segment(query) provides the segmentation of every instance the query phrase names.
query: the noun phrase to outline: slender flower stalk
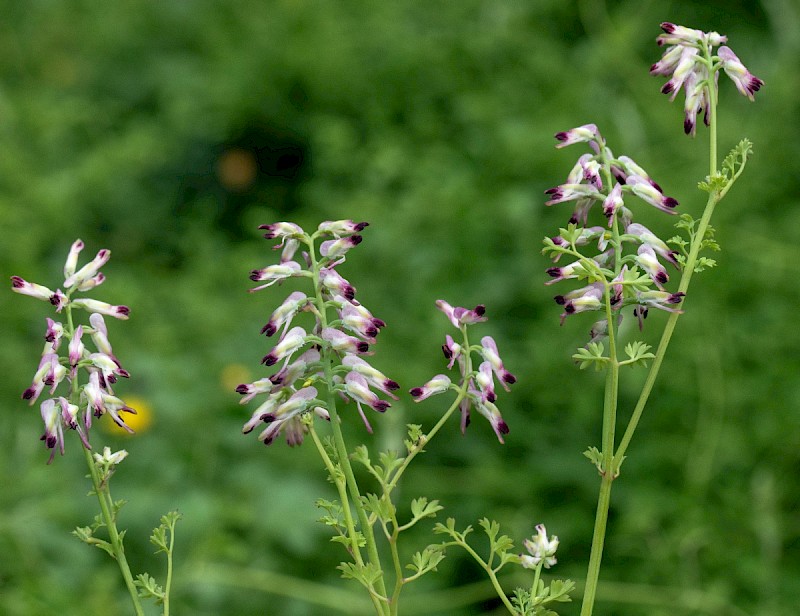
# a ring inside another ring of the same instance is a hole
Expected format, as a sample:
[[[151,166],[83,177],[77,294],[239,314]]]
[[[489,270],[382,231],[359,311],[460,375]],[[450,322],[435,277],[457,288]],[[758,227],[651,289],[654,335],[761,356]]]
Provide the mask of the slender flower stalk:
[[[112,389],[119,377],[126,378],[130,376],[113,353],[103,315],[126,321],[129,317],[129,307],[74,295],[92,290],[106,279],[99,269],[108,262],[111,252],[106,249],[100,250],[94,258],[81,268],[77,267],[79,255],[85,245],[80,239],[71,245],[63,270],[64,278],[63,289],[52,290],[45,286],[27,282],[19,276],[12,276],[12,290],[50,303],[65,320],[60,322],[48,317],[44,351],[31,385],[23,393],[21,397],[33,405],[46,390],[50,397],[40,403],[41,415],[46,429],[41,439],[51,452],[48,464],[53,462],[56,452],[65,455],[64,430],[73,431],[78,435],[101,512],[100,518],[108,533],[108,541],[97,538],[90,527],[76,529],[75,534],[87,543],[103,547],[117,562],[136,614],[144,615],[137,588],[126,559],[121,533],[116,526],[118,507],[110,496],[109,480],[116,467],[128,455],[123,450],[112,454],[107,447],[102,454],[92,454],[90,431],[93,421],[107,415],[122,428],[133,431],[125,424],[122,413],[136,414]],[[88,324],[75,324],[75,309],[89,312]],[[96,350],[87,349],[85,338],[90,338]],[[54,395],[62,383],[66,390],[62,396]],[[61,354],[64,340],[68,341],[65,354]]]
[[[580,616],[591,616],[595,600],[605,538],[612,487],[655,382],[678,318],[684,311],[680,308],[700,259],[700,250],[708,244],[709,223],[715,207],[744,169],[749,151],[749,142],[742,142],[726,161],[725,169],[720,174],[717,164],[717,105],[719,72],[723,71],[733,80],[739,92],[751,99],[764,83],[752,75],[730,49],[723,45],[714,56],[714,48],[728,41],[726,37],[715,32],[704,32],[664,22],[657,43],[667,47],[660,61],[651,67],[651,74],[670,77],[661,90],[673,100],[681,89],[686,95],[684,131],[693,137],[696,131],[696,119],[700,112],[709,128],[709,176],[704,185],[710,194],[700,221],[693,228],[688,250],[682,255],[673,250],[648,229],[632,221],[632,215],[624,205],[625,195],[630,194],[667,213],[673,213],[678,203],[664,194],[661,187],[627,156],[614,157],[594,124],[556,134],[559,148],[574,143],[589,143],[605,175],[615,177],[618,182],[612,191],[604,193],[596,181],[584,188],[572,186],[548,190],[548,206],[582,195],[603,203],[603,212],[609,219],[608,243],[613,247],[613,260],[585,257],[578,248],[586,245],[584,229],[570,227],[554,238],[545,238],[545,250],[555,261],[564,253],[579,259],[567,268],[550,268],[547,272],[553,279],[548,284],[577,277],[577,273],[588,275],[589,285],[556,297],[556,302],[565,307],[562,322],[566,316],[592,310],[604,310],[605,318],[593,326],[590,344],[574,356],[584,366],[592,364],[606,371],[601,450],[593,448],[585,453],[600,471],[601,481],[590,559]],[[655,355],[642,343],[626,347],[627,360],[620,361],[616,335],[625,306],[632,306],[641,327],[650,307],[670,312]],[[615,433],[620,369],[622,365],[646,364],[652,362],[641,392],[618,446]],[[661,260],[682,268],[677,292],[668,291],[669,276]],[[630,243],[636,247],[636,254],[628,256],[625,249]],[[592,203],[582,205],[584,216]],[[571,223],[581,220],[573,214]],[[609,345],[605,355],[603,341]]]

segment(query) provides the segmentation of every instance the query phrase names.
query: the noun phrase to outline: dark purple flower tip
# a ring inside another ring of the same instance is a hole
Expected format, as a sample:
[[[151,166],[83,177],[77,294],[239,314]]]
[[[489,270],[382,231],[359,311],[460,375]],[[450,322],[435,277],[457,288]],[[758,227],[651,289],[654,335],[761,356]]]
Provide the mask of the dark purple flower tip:
[[[684,120],[684,132],[688,135],[693,133],[695,125],[695,123],[693,119],[687,116]]]
[[[516,383],[517,379],[513,374],[509,372],[505,372],[502,377],[502,381],[508,384],[512,384]]]
[[[345,285],[342,289],[342,293],[345,298],[352,301],[355,297],[355,292],[356,292],[355,288],[350,285]]]
[[[358,342],[356,346],[357,351],[360,353],[367,353],[369,349],[369,344],[365,342]]]
[[[21,288],[25,286],[25,280],[18,276],[13,276],[11,277],[12,283],[12,287],[15,288]]]
[[[263,422],[268,424],[273,422],[276,418],[274,414],[270,413],[265,413],[261,415],[259,419]]]
[[[372,407],[375,411],[380,412],[384,412],[391,406],[388,402],[381,400],[379,400],[373,404]]]
[[[269,354],[263,357],[261,363],[267,366],[271,366],[273,365],[277,362],[278,358],[272,353]]]
[[[666,283],[669,279],[667,274],[665,273],[667,272],[658,272],[655,277],[656,281],[662,284]]]
[[[662,22],[660,25],[661,28],[665,33],[670,34],[674,32],[676,28],[676,24],[669,22]]]
[[[668,208],[672,209],[678,206],[679,202],[675,199],[671,197],[665,197],[663,201],[663,205]]]
[[[560,131],[555,134],[554,137],[556,140],[562,142],[567,140],[569,136],[567,132],[565,131]]]
[[[480,304],[475,307],[473,311],[479,316],[483,316],[485,313],[486,309],[485,305]]]
[[[683,297],[686,295],[682,292],[678,292],[671,295],[666,301],[666,303],[672,304],[676,304],[681,302]]]
[[[261,279],[260,270],[252,270],[249,276],[249,278],[253,281],[260,281]]]
[[[672,81],[668,81],[668,82],[664,84],[660,90],[662,94],[670,94],[675,90],[674,85]]]
[[[374,327],[379,328],[377,329],[383,328],[387,325],[386,324],[383,320],[376,318],[372,318],[371,321]]]
[[[247,384],[241,384],[236,387],[235,391],[240,394],[245,394],[249,392],[249,385]]]
[[[446,359],[450,360],[453,356],[453,352],[451,348],[446,344],[443,344],[441,348]]]
[[[368,226],[369,226],[369,222],[358,222],[360,223],[356,223],[354,227],[354,231],[359,232],[361,231]]]
[[[358,245],[359,244],[363,241],[363,237],[361,235],[355,234],[357,235],[352,235],[349,239],[350,243],[354,246]]]
[[[563,295],[559,295],[554,297],[555,302],[559,305],[565,305],[566,301],[566,299]]]
[[[562,192],[560,188],[561,187],[554,187],[548,189],[544,191],[544,194],[551,196],[555,199],[557,199],[561,197],[562,196]]]
[[[566,314],[571,314],[575,312],[575,306],[571,303],[567,303],[564,308]]]
[[[505,421],[501,420],[500,420],[497,425],[497,431],[503,434],[508,434],[509,432],[509,428]]]
[[[248,427],[250,428],[246,428],[243,430],[243,434],[248,434],[253,431],[254,427]]]
[[[561,274],[561,268],[557,267],[551,267],[546,270],[546,273],[550,276],[554,278],[558,278]]]
[[[764,81],[756,77],[751,75],[746,87],[748,91],[752,94],[760,90],[760,88],[764,85]]]
[[[274,436],[269,436],[265,438],[263,442],[265,446],[268,446],[272,444],[274,440]]]
[[[379,331],[377,328],[373,327],[368,327],[363,332],[365,336],[366,337],[375,339],[374,338],[378,335]]]
[[[559,246],[563,246],[567,244],[566,240],[560,236],[555,236],[550,238],[554,245]]]
[[[386,389],[390,391],[394,391],[399,389],[400,385],[395,381],[390,379],[387,379],[383,384]]]
[[[413,398],[417,398],[421,396],[424,392],[423,388],[419,387],[415,387],[408,391]]]
[[[57,439],[55,435],[50,434],[46,433],[40,437],[40,440],[45,441],[46,447],[50,449],[54,449],[57,443]]]
[[[35,388],[31,387],[24,391],[22,395],[22,399],[29,400],[34,397],[34,396],[36,392]]]
[[[495,392],[487,392],[486,396],[486,400],[493,403],[495,402],[497,398]]]
[[[129,316],[130,314],[130,308],[124,305],[120,305],[116,307],[116,313],[125,316]]]
[[[276,333],[277,329],[272,323],[267,323],[261,330],[260,334],[264,334],[268,337],[270,337]]]

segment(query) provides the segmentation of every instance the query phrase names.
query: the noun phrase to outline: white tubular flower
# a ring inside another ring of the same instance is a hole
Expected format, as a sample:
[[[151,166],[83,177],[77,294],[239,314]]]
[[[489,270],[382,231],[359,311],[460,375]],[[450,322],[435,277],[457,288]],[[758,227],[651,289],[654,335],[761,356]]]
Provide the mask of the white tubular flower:
[[[559,540],[557,536],[551,536],[548,540],[546,528],[542,523],[535,527],[538,533],[531,538],[523,541],[524,546],[529,554],[520,554],[521,563],[524,568],[536,568],[541,562],[545,568],[550,568],[558,562],[555,556],[559,544]]]

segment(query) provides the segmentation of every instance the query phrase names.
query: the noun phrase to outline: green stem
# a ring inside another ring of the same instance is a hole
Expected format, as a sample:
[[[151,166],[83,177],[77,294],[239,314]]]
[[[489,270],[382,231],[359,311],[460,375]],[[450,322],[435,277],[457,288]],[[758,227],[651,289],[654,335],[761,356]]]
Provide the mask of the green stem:
[[[613,414],[616,410],[616,383],[610,383],[617,378],[619,366],[616,360],[612,361],[606,385],[606,407],[604,415],[603,472],[595,523],[592,548],[581,616],[591,616],[596,593],[610,501],[611,487],[645,407],[659,372],[680,313],[674,312],[669,316],[643,387],[618,448],[614,451],[613,426],[607,426],[607,420],[611,419],[609,385],[614,386]],[[685,294],[688,288],[709,223],[715,207],[722,195],[716,191],[711,193],[693,239],[677,291]],[[709,158],[709,178],[713,178],[717,172],[717,93],[713,78],[708,78],[710,143]],[[705,48],[705,59],[711,67],[711,49]],[[614,330],[609,320],[610,337]],[[611,344],[613,353],[613,338]]]
[[[170,532],[170,537],[169,548],[167,552],[167,573],[164,591],[163,608],[163,616],[169,616],[169,605],[172,581],[173,573],[173,553],[174,545],[175,521],[169,526]]]
[[[402,566],[400,561],[397,543],[399,535],[399,528],[395,515],[392,520],[394,528],[393,532],[389,537],[389,544],[391,552],[392,560],[395,572],[395,584],[392,596],[389,602],[389,610],[390,616],[398,616],[399,600],[400,593],[405,582],[402,572]],[[385,493],[387,499],[389,494]]]
[[[136,615],[141,616],[145,615],[139,599],[138,592],[125,556],[122,540],[117,530],[113,512],[113,503],[108,485],[102,483],[91,452],[81,442],[81,446],[88,467],[95,494],[98,500],[102,517],[107,529],[114,557],[118,564],[124,581],[132,601]],[[69,398],[71,403],[79,405],[80,397],[78,379],[74,377],[71,381]],[[67,328],[66,335],[71,340],[75,330],[71,307],[67,302],[66,311]]]
[[[518,616],[518,613],[511,602],[506,595],[496,575],[496,571],[486,562],[475,551],[466,541],[457,540],[455,543],[467,551],[473,558],[486,572],[498,596],[511,614],[515,616]]]
[[[601,476],[601,485],[598,501],[589,562],[581,611],[581,616],[591,616],[595,599],[599,577],[610,503],[611,484],[617,475],[617,468],[614,464],[614,453],[619,381],[619,364],[617,356],[616,324],[613,319],[611,300],[612,288],[606,284],[605,296],[605,309],[608,325],[609,347],[609,358],[604,395],[602,435],[602,446],[603,466]],[[618,232],[616,226],[614,230],[618,242]]]
[[[657,348],[654,359],[640,395],[614,458],[614,464],[617,469],[620,465],[641,417],[658,374],[679,317],[681,313],[673,312],[669,316]],[[712,192],[709,196],[699,224],[696,230],[678,287],[678,292],[686,293],[695,269],[700,249],[716,205],[727,191],[727,187],[723,192]],[[717,95],[712,78],[709,82],[709,128],[710,136],[709,165],[710,177],[714,177],[717,172]]]
[[[85,458],[90,471],[90,475],[101,510],[102,517],[108,531],[114,557],[117,562],[129,593],[137,616],[144,616],[144,612],[140,603],[138,593],[128,564],[124,552],[124,547],[120,536],[117,530],[113,512],[113,507],[107,485],[102,486],[99,474],[91,453],[87,448],[81,447],[84,452]]]
[[[386,487],[387,493],[391,493],[402,475],[416,456],[423,451],[425,447],[444,425],[466,396],[469,380],[465,379],[458,391],[458,395],[452,404],[435,425],[405,457],[402,463]],[[469,340],[466,326],[462,326],[461,329],[463,340],[462,348],[466,350],[464,355],[465,363],[464,373],[469,375],[472,371],[472,359],[469,350]]]
[[[314,428],[313,421],[309,425],[309,431],[313,441],[327,469],[329,474],[337,489],[342,505],[342,511],[345,518],[345,523],[348,536],[350,540],[350,552],[358,566],[363,566],[364,563],[360,549],[350,506],[346,485],[342,482],[341,477],[327,453]],[[383,606],[379,598],[372,593],[369,594],[377,614],[383,614],[384,610]]]
[[[346,484],[352,498],[352,503],[356,511],[362,533],[365,539],[370,563],[381,573],[376,582],[378,595],[386,597],[386,586],[372,526],[364,509],[358,484],[355,478],[342,432],[333,389],[333,362],[330,349],[325,345],[322,349],[322,360],[327,388],[327,409],[330,415],[333,436],[339,464],[344,475]],[[322,328],[327,327],[327,313],[324,300],[321,295],[321,289],[319,273],[320,268],[312,240],[309,246],[309,253],[312,264],[315,299],[320,318],[320,324]],[[376,608],[378,614],[382,616],[388,614],[388,606],[380,603]]]

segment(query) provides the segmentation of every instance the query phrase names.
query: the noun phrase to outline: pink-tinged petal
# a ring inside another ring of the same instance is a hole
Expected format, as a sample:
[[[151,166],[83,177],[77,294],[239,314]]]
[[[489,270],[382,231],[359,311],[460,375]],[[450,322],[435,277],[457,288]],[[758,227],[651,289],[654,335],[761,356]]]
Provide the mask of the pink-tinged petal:
[[[12,286],[12,290],[17,293],[30,296],[45,301],[50,301],[54,294],[54,292],[45,286],[29,282],[18,276],[11,276]]]
[[[617,182],[612,190],[603,202],[603,213],[609,220],[609,228],[613,223],[615,214],[619,208],[623,205],[622,190],[622,185]]]
[[[84,243],[78,238],[72,245],[68,254],[64,267],[63,272],[65,280],[74,274],[76,270],[79,253],[84,249]]]
[[[70,276],[65,279],[64,285],[67,290],[80,285],[88,279],[93,278],[97,275],[100,268],[107,263],[111,255],[111,251],[107,249],[100,249],[94,259]]]
[[[322,242],[320,246],[320,254],[329,259],[336,259],[343,256],[352,248],[361,243],[363,239],[361,235],[351,235],[344,237]]]
[[[263,358],[261,363],[270,367],[285,357],[287,363],[293,353],[302,347],[306,342],[307,332],[301,327],[294,327],[286,333],[286,334],[272,350]]]
[[[627,186],[630,188],[631,192],[649,204],[666,213],[675,214],[674,209],[679,205],[678,201],[671,197],[666,197],[658,190],[647,179],[634,175],[630,175],[627,179]]]
[[[369,406],[374,410],[380,412],[384,412],[391,406],[390,403],[380,399],[375,393],[370,390],[367,380],[360,374],[352,370],[346,375],[344,383],[344,392],[355,400]]]
[[[298,291],[291,293],[277,309],[272,313],[267,324],[262,328],[261,333],[269,337],[275,334],[280,327],[284,326],[284,333],[288,328],[293,318],[309,301],[306,294]]]
[[[603,199],[604,195],[597,190],[594,186],[583,184],[565,184],[543,191],[551,197],[544,205],[551,205],[579,199],[589,198],[599,200]]]
[[[669,279],[668,275],[665,268],[658,260],[655,252],[652,247],[647,244],[641,244],[637,251],[636,263],[647,273],[659,289],[663,290],[663,286]]]
[[[516,377],[507,370],[505,368],[501,358],[500,358],[496,343],[491,336],[486,336],[481,339],[481,354],[485,360],[489,363],[498,379],[506,391],[509,391],[508,384],[512,384],[517,381]]]
[[[343,353],[364,354],[368,352],[369,348],[369,344],[355,337],[347,335],[340,331],[333,328],[324,328],[321,333],[321,338],[330,343],[332,349],[337,352]]]
[[[455,342],[449,334],[446,337],[446,341],[444,345],[442,345],[443,354],[448,361],[448,369],[452,369],[453,365],[456,360],[461,360],[463,350],[461,345]]]
[[[333,295],[340,295],[350,301],[354,300],[355,296],[356,290],[351,284],[335,271],[333,264],[332,266],[325,268],[320,268],[319,277],[320,275],[320,284]]]
[[[753,101],[755,92],[759,91],[764,84],[763,80],[760,79],[751,74],[748,69],[744,66],[734,52],[728,46],[723,46],[717,51],[722,64],[722,68],[735,84],[739,92]]]
[[[396,400],[399,398],[391,392],[400,388],[399,384],[382,373],[360,357],[348,354],[342,360],[342,365],[363,376],[371,386]]]
[[[277,223],[261,225],[257,229],[265,230],[264,237],[266,239],[285,239],[289,238],[298,239],[304,237],[305,233],[301,227],[295,223],[285,222],[279,222]]]
[[[103,302],[86,298],[81,298],[71,301],[71,306],[82,308],[90,312],[98,313],[113,317],[122,320],[126,320],[129,318],[130,310],[127,306],[121,305],[113,305]]]
[[[482,416],[488,419],[500,443],[504,445],[503,435],[508,434],[510,430],[502,417],[498,408],[491,402],[477,399],[474,406]]]
[[[479,390],[483,401],[494,402],[496,401],[496,393],[494,387],[494,378],[491,364],[487,361],[483,361],[479,367],[478,372],[475,377],[475,381],[478,385]]]
[[[447,391],[451,386],[451,380],[444,374],[437,375],[427,382],[421,387],[412,388],[409,393],[413,397],[415,402],[419,402],[426,399],[431,396]]]
[[[337,238],[357,233],[361,231],[370,224],[367,222],[359,222],[357,223],[351,220],[340,220],[336,221],[323,221],[318,227],[317,232],[323,234],[330,234]]]
[[[299,263],[292,261],[286,261],[288,262],[272,265],[259,270],[252,270],[249,277],[253,281],[258,282],[267,281],[267,283],[251,289],[248,292],[254,292],[270,286],[287,278],[302,275],[302,269]]]
[[[51,345],[50,349],[54,352],[58,350],[64,332],[64,328],[62,323],[54,321],[54,320],[48,317],[46,320],[48,325],[45,336],[45,340]]]
[[[682,51],[682,47],[677,45],[668,48],[664,53],[659,61],[651,66],[650,70],[650,74],[656,76],[668,76],[672,74],[679,62]]]
[[[560,142],[555,147],[560,148],[577,143],[586,142],[597,142],[602,141],[596,124],[587,124],[569,130],[555,133],[555,139]]]
[[[437,300],[436,305],[448,318],[455,327],[459,328],[463,325],[467,325],[485,321],[488,319],[484,316],[485,312],[485,306],[481,304],[477,305],[474,309],[469,309],[461,307],[454,307],[444,300]]]
[[[668,245],[653,233],[645,226],[638,223],[631,223],[626,228],[625,233],[634,236],[644,243],[652,247],[658,255],[676,267],[678,267],[677,252],[670,249]]]

